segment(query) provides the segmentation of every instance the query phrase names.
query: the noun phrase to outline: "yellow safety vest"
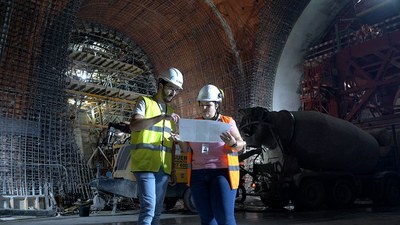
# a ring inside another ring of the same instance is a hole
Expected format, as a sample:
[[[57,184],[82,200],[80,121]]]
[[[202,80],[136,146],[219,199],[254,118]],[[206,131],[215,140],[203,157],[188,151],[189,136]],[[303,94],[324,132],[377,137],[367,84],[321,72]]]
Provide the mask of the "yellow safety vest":
[[[239,184],[240,178],[240,170],[238,157],[238,153],[237,151],[232,149],[229,145],[225,144],[226,153],[227,155],[228,167],[230,182],[231,189],[237,189]],[[190,182],[192,166],[192,151],[191,149],[188,153],[187,160],[187,176],[188,184],[190,187]],[[225,116],[221,115],[221,118],[222,122],[226,123],[230,123],[232,119],[232,117]]]
[[[169,138],[174,127],[174,124],[169,120],[161,120],[161,121],[146,129],[135,132],[131,132],[131,143],[130,147],[131,167],[132,172],[142,171],[157,172],[162,167],[167,174],[171,174],[173,141]],[[144,118],[150,118],[161,115],[161,110],[158,104],[153,98],[143,97],[145,101],[146,107]],[[171,115],[173,111],[171,107],[167,105],[167,114]]]

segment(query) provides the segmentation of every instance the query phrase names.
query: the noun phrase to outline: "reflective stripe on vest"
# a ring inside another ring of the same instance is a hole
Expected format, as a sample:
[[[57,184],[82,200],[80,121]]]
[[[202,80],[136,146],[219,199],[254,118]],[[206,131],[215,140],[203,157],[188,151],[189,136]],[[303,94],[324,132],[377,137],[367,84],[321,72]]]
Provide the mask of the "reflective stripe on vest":
[[[225,144],[226,153],[227,155],[228,167],[230,182],[231,189],[237,189],[239,185],[240,177],[240,170],[238,156],[238,152],[234,150],[228,145]],[[190,185],[191,172],[192,168],[192,163],[191,165],[192,159],[192,152],[190,151],[188,152],[187,161],[187,175],[188,185]],[[221,115],[221,118],[222,122],[227,123],[229,124],[232,119],[231,117]]]
[[[173,141],[169,139],[170,134],[173,129],[173,124],[168,120],[161,120],[161,121],[146,129],[136,132],[131,132],[131,145],[129,146],[131,159],[131,172],[143,171],[157,172],[162,166],[166,173],[171,174],[172,153]],[[157,102],[151,98],[143,97],[146,107],[144,118],[150,118],[161,115],[161,110]],[[167,105],[167,114],[172,115],[173,109]]]

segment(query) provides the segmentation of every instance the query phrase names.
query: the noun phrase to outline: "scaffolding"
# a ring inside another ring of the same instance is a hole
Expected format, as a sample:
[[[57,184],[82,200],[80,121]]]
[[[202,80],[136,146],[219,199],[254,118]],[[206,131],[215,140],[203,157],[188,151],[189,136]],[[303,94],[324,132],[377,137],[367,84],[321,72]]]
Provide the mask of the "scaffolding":
[[[71,35],[71,41],[68,47],[68,57],[70,62],[67,73],[68,79],[67,89],[74,104],[73,108],[86,111],[88,121],[79,123],[89,126],[96,126],[100,128],[107,125],[111,122],[125,122],[130,120],[130,114],[137,98],[140,96],[152,96],[156,91],[156,83],[153,72],[153,67],[143,50],[129,39],[115,30],[102,25],[79,20],[73,29]]]
[[[53,210],[62,203],[55,201],[61,197],[65,200],[69,195],[75,198],[88,199],[91,195],[87,185],[92,177],[83,159],[81,150],[77,147],[74,135],[71,118],[68,112],[67,94],[64,90],[66,85],[67,51],[71,30],[75,20],[75,16],[81,1],[31,0],[0,1],[0,152],[0,209],[18,209],[22,210],[35,209]]]
[[[114,151],[105,142],[106,137],[110,123],[129,123],[136,100],[141,96],[152,96],[156,91],[156,81],[154,77],[152,64],[142,49],[129,38],[114,29],[104,25],[78,19],[71,33],[71,40],[68,46],[68,54],[69,64],[67,72],[67,91],[69,98],[70,109],[69,113],[74,122],[75,130],[79,132],[82,139],[81,146],[84,151],[84,155],[93,174],[101,167],[101,175],[106,175],[107,171],[111,171]]]
[[[300,99],[302,104],[301,106],[302,110],[309,111],[313,110],[321,112],[332,115],[338,118],[338,109],[336,96],[337,84],[335,70],[333,67],[332,59],[331,58],[318,62],[311,61],[304,63],[304,72],[300,87],[301,89]]]
[[[336,24],[334,29],[327,36],[325,41],[309,48],[305,58],[303,79],[301,83],[302,92],[300,97],[304,110],[315,110],[345,119],[354,123],[361,123],[365,121],[378,120],[387,125],[398,118],[398,110],[400,103],[400,81],[398,77],[400,70],[398,60],[400,56],[397,49],[400,32],[400,16],[397,10],[395,15],[381,20],[376,19],[375,24],[367,24],[364,20],[353,15],[355,11],[347,9]],[[368,11],[372,13],[381,15],[381,12]],[[379,1],[369,1],[375,4]]]

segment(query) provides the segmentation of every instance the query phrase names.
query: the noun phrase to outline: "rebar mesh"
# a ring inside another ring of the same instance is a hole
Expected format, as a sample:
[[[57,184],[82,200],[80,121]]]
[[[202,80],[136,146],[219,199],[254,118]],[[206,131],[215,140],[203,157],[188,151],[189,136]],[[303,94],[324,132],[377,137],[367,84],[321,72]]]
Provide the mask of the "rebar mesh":
[[[245,93],[245,95],[239,96],[240,101],[243,108],[256,106],[260,106],[272,109],[273,90],[278,63],[287,39],[297,19],[309,2],[309,0],[293,1],[281,1],[268,1],[260,12],[260,20],[261,22],[255,46],[255,59],[243,62],[243,67],[248,75],[244,85],[240,89],[244,90],[239,93]]]
[[[0,2],[0,91],[0,176],[2,180],[0,184],[0,195],[26,196],[78,195],[83,198],[87,198],[89,193],[85,185],[91,178],[86,165],[83,161],[82,155],[76,144],[70,118],[68,112],[67,96],[64,90],[66,84],[67,50],[71,30],[80,1],[38,0],[16,0]]]

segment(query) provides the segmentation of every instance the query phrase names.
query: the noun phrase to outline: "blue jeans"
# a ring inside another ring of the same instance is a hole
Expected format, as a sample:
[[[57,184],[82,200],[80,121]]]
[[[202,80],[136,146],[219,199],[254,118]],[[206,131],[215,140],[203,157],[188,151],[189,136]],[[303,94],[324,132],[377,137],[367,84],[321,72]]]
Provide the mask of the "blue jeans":
[[[233,190],[230,187],[228,171],[227,169],[202,169],[200,170],[192,170],[190,187],[194,201],[200,217],[202,225],[236,225],[234,214],[234,207],[237,188]]]
[[[164,171],[161,167],[158,172],[134,172],[136,179],[138,187],[138,193],[140,204],[140,211],[138,221],[138,225],[158,225],[163,207],[163,203],[165,196],[169,178],[168,174],[164,173]]]

